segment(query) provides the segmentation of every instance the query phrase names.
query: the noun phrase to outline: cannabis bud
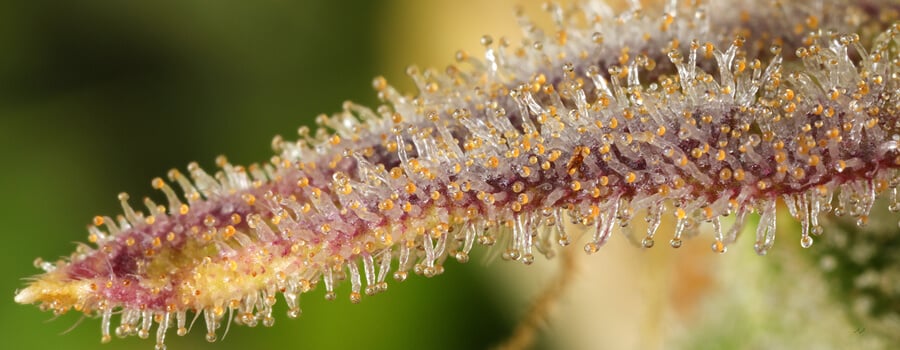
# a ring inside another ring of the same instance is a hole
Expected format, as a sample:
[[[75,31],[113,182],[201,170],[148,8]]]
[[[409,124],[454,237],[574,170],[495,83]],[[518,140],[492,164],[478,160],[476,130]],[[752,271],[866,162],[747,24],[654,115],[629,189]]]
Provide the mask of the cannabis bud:
[[[419,94],[406,97],[378,77],[373,85],[384,104],[372,109],[347,102],[340,114],[319,117],[316,133],[302,127],[298,141],[273,140],[277,155],[264,165],[236,166],[221,158],[213,175],[194,164],[151,183],[166,196],[164,206],[144,198],[145,212],[133,209],[126,194],[119,195],[124,214],[115,217],[97,216],[89,227],[89,241],[65,260],[38,264],[45,270],[14,298],[60,314],[73,309],[101,318],[102,342],[110,341],[111,335],[148,337],[155,322],[157,348],[162,349],[169,327],[184,336],[188,312],[203,315],[210,342],[224,323],[273,325],[272,307],[281,293],[291,318],[300,315],[299,296],[322,283],[330,300],[339,281],[349,279],[352,301],[387,290],[387,276],[402,282],[411,271],[429,277],[441,274],[448,256],[465,263],[474,244],[497,245],[505,259],[531,264],[536,253],[551,256],[556,245],[569,245],[572,221],[590,232],[584,251],[594,254],[607,242],[616,226],[625,225],[639,212],[651,225],[640,243],[647,248],[654,246],[661,215],[674,215],[678,223],[668,243],[676,249],[705,222],[713,226],[712,250],[722,252],[736,240],[751,213],[761,214],[754,239],[756,252],[764,255],[775,242],[776,203],[780,198],[802,226],[800,245],[808,248],[823,230],[818,221],[821,214],[850,215],[864,226],[877,196],[888,194],[892,210],[898,210],[900,105],[899,4],[880,1],[746,4],[715,1],[700,5],[671,3],[663,8],[633,8],[619,15],[595,0],[574,7],[548,6],[556,26],[543,31],[519,15],[527,37],[519,47],[485,36],[483,59],[460,51],[445,72],[408,70]],[[722,216],[735,216],[732,227],[723,227]]]

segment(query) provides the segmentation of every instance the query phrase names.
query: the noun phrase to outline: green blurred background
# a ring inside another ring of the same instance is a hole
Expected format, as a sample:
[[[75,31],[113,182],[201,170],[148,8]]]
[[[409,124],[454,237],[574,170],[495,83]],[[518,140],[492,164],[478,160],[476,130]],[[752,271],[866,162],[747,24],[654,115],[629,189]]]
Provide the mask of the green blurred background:
[[[159,199],[150,186],[150,179],[195,160],[210,170],[216,155],[225,154],[236,165],[266,161],[272,154],[269,141],[277,133],[293,139],[297,126],[310,123],[316,114],[336,112],[347,98],[371,106],[377,102],[370,81],[382,71],[401,72],[412,56],[397,54],[398,62],[388,62],[378,50],[384,24],[391,21],[392,8],[367,1],[219,1],[110,2],[94,1],[0,2],[0,155],[5,169],[0,176],[4,233],[0,290],[6,293],[0,300],[0,333],[6,349],[151,349],[154,341],[131,338],[100,345],[99,319],[87,319],[68,333],[60,335],[81,319],[75,311],[59,318],[13,302],[14,291],[25,283],[22,279],[38,272],[31,263],[38,256],[51,260],[70,253],[76,241],[86,241],[85,227],[94,215],[120,213],[115,194],[127,190],[134,199],[149,195]],[[389,293],[367,298],[359,305],[350,305],[344,285],[337,302],[325,302],[321,290],[302,296],[303,316],[297,320],[286,319],[281,301],[274,328],[232,326],[226,338],[214,344],[205,343],[201,329],[179,338],[170,330],[167,342],[170,349],[232,349],[290,347],[313,349],[340,348],[420,348],[439,349],[484,348],[499,341],[512,329],[513,319],[504,317],[488,291],[477,262],[462,266],[450,261],[447,274],[429,281],[417,276],[401,284],[392,282]],[[447,47],[443,53],[449,60],[455,47]],[[404,77],[388,74],[394,82]]]

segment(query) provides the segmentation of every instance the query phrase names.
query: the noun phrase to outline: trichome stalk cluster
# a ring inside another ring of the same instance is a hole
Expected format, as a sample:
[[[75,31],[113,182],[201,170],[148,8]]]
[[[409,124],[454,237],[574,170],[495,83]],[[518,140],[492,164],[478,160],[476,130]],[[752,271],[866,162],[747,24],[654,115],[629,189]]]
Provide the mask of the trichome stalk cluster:
[[[170,329],[184,336],[190,313],[202,315],[211,342],[225,323],[273,325],[272,309],[280,293],[292,318],[300,315],[299,295],[321,285],[332,300],[339,282],[349,281],[351,301],[386,290],[388,275],[401,282],[410,271],[429,277],[442,274],[448,257],[465,263],[474,245],[495,245],[505,259],[531,264],[536,253],[547,255],[574,240],[573,230],[588,232],[583,250],[594,254],[610,239],[615,228],[635,219],[649,221],[648,231],[634,240],[647,249],[663,238],[676,249],[703,224],[712,226],[711,250],[724,253],[755,212],[760,215],[754,238],[756,252],[764,255],[775,242],[776,202],[782,201],[801,224],[800,245],[808,248],[822,231],[820,215],[849,215],[864,225],[877,196],[888,196],[892,210],[898,210],[900,105],[899,4],[891,1],[731,2],[677,3],[647,9],[636,5],[619,14],[596,0],[573,6],[548,5],[555,26],[541,30],[520,13],[525,38],[519,46],[485,36],[481,58],[462,51],[445,70],[408,70],[419,91],[405,96],[378,77],[373,84],[383,104],[373,109],[347,102],[339,114],[319,117],[317,131],[302,127],[297,142],[275,137],[276,156],[263,165],[236,166],[221,157],[213,174],[194,164],[151,182],[164,196],[164,205],[144,198],[144,209],[133,209],[126,194],[119,195],[124,213],[115,217],[97,216],[88,228],[90,244],[81,244],[71,256],[55,262],[37,262],[45,272],[33,278],[14,298],[18,303],[35,303],[59,315],[72,309],[101,318],[102,342],[110,341],[111,335],[149,337],[155,324],[156,347],[162,349]],[[662,215],[674,215],[675,232],[657,232]]]

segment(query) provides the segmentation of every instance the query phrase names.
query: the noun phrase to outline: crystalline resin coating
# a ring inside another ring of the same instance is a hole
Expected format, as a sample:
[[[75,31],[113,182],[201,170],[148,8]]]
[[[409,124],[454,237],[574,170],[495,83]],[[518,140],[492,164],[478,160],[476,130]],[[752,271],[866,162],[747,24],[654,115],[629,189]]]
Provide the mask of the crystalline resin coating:
[[[589,230],[584,250],[592,254],[607,242],[615,228],[641,212],[651,225],[641,241],[644,247],[654,246],[661,215],[675,215],[676,232],[664,235],[675,249],[704,222],[713,226],[712,249],[721,253],[736,239],[751,212],[762,215],[754,238],[757,252],[764,255],[774,244],[776,200],[783,200],[802,226],[800,244],[807,248],[822,230],[817,219],[824,213],[855,216],[863,225],[877,195],[889,195],[896,210],[900,152],[897,148],[900,65],[896,3],[738,5],[718,2],[696,6],[672,4],[660,9],[633,9],[617,15],[600,3],[588,2],[572,8],[548,7],[557,25],[545,33],[521,16],[527,39],[519,48],[484,36],[485,58],[477,59],[462,51],[444,72],[408,70],[419,90],[417,96],[404,96],[379,78],[373,84],[384,104],[374,109],[348,103],[340,114],[320,117],[315,134],[303,127],[296,143],[276,138],[273,144],[279,155],[264,165],[236,166],[220,157],[218,171],[211,175],[194,164],[151,183],[166,196],[165,206],[144,199],[145,212],[133,210],[126,194],[120,196],[124,213],[116,218],[98,216],[89,228],[89,241],[64,261],[40,264],[45,271],[16,294],[17,303],[36,303],[59,314],[74,309],[100,317],[103,341],[112,335],[149,337],[154,323],[158,347],[162,348],[169,327],[184,335],[189,312],[202,314],[211,342],[225,322],[272,325],[272,306],[281,293],[292,317],[299,315],[298,296],[321,282],[332,299],[337,282],[350,279],[352,301],[386,290],[388,275],[403,281],[410,270],[429,277],[440,274],[448,256],[466,262],[473,244],[498,245],[505,259],[531,264],[536,253],[552,255],[553,247],[570,243],[565,223],[571,221]],[[732,227],[724,228],[719,219],[728,214],[737,218]]]

